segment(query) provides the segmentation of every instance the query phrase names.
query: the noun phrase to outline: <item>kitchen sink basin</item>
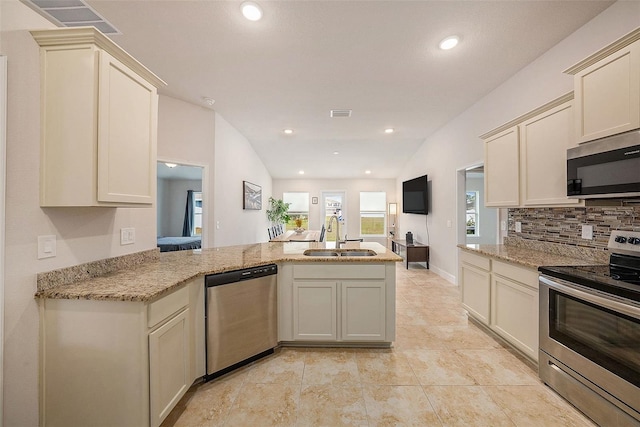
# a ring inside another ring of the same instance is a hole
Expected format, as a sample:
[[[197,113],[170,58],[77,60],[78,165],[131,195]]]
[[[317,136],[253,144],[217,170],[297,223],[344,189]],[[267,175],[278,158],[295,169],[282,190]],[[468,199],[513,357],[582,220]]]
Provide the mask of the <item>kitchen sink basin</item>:
[[[356,256],[360,257],[365,256],[374,256],[378,254],[375,251],[371,250],[365,250],[363,249],[359,250],[355,249],[351,250],[341,250],[312,249],[308,249],[303,252],[303,255],[308,256],[326,257],[349,256]]]
[[[378,254],[375,251],[371,250],[344,250],[346,251],[341,251],[340,254],[342,256],[360,256],[358,257],[367,256],[374,256]]]
[[[335,257],[339,256],[339,253],[335,251],[325,250],[316,250],[308,249],[303,252],[303,255],[308,256],[330,257]]]

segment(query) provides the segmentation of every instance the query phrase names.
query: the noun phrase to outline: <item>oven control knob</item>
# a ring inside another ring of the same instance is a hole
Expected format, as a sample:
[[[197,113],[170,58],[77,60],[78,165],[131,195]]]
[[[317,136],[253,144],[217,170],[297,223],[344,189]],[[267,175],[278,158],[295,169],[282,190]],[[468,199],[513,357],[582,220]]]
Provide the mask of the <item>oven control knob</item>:
[[[640,245],[640,238],[636,237],[632,237],[628,239],[628,243],[631,244],[636,245]]]
[[[614,240],[618,243],[625,243],[627,242],[627,238],[623,236],[617,235]]]

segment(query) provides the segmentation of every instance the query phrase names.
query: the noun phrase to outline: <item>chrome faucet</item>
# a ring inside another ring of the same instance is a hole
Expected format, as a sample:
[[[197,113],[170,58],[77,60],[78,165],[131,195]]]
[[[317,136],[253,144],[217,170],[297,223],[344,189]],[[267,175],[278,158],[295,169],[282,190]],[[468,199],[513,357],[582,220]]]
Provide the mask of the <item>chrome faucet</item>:
[[[336,225],[336,236],[335,240],[336,244],[335,247],[338,248],[340,247],[340,243],[341,243],[339,239],[340,238],[339,227],[339,221],[337,216],[333,214],[330,218],[329,223],[327,228],[327,232],[332,232],[332,224],[334,219],[335,219]]]

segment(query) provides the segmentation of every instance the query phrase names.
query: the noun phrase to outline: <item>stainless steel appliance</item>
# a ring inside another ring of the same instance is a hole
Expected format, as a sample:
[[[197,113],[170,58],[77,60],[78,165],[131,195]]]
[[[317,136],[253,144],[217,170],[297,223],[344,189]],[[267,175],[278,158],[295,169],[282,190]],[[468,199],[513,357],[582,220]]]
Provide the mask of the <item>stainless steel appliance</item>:
[[[640,129],[585,143],[567,151],[567,196],[571,198],[579,198],[586,199],[591,198],[640,197]]]
[[[539,374],[542,380],[600,425],[605,426],[640,426],[640,232],[614,231],[610,237],[609,248],[612,252],[609,265],[562,267],[541,267],[540,285]]]
[[[277,306],[276,283],[277,266],[273,264],[205,276],[206,377],[207,381],[252,361],[271,353],[277,345]]]

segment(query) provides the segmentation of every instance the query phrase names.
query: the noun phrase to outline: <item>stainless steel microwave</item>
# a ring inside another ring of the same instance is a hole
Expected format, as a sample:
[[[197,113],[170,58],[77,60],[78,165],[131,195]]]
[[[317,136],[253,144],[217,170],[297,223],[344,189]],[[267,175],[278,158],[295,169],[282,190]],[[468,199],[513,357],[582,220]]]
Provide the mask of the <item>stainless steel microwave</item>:
[[[586,199],[593,198],[617,198],[640,197],[640,129],[585,143],[567,151],[567,197]]]

